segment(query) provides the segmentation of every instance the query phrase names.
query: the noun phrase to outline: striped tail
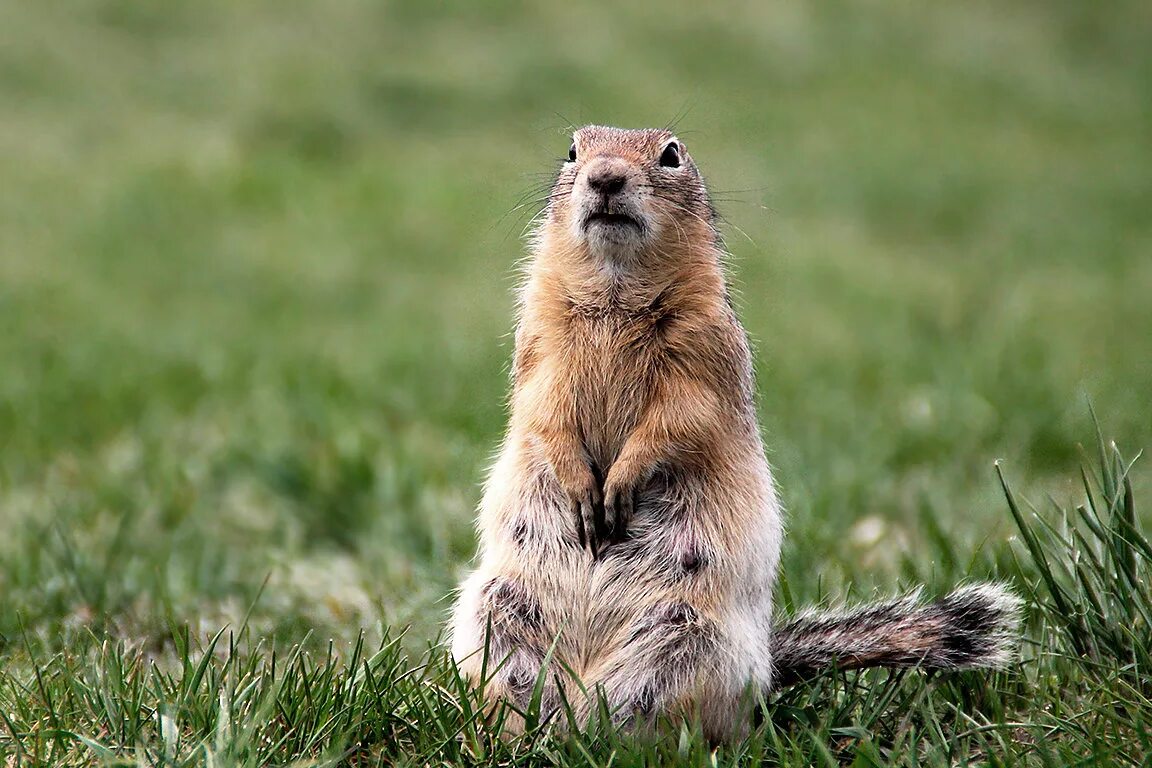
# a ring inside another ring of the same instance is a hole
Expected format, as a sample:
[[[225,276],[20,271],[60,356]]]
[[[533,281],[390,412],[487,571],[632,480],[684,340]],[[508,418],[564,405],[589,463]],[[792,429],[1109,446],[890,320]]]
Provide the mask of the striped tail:
[[[785,687],[810,678],[833,666],[845,670],[875,667],[951,670],[1006,667],[1015,657],[1022,600],[1002,585],[987,583],[962,587],[934,602],[923,604],[919,591],[893,600],[840,611],[807,611],[774,629],[773,650],[775,669],[773,688]]]

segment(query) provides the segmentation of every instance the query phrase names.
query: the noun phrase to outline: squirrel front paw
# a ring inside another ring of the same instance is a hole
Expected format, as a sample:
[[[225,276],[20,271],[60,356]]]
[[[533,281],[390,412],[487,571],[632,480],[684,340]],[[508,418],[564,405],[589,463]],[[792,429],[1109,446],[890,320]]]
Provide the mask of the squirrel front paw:
[[[604,500],[605,522],[608,539],[619,541],[626,537],[635,510],[637,496],[646,478],[643,473],[635,471],[629,463],[618,462],[610,469],[604,485]]]
[[[594,557],[598,555],[601,536],[604,529],[604,507],[600,481],[590,466],[582,465],[577,469],[572,467],[559,481],[569,503],[570,513],[574,520],[578,540],[581,547],[590,549]]]

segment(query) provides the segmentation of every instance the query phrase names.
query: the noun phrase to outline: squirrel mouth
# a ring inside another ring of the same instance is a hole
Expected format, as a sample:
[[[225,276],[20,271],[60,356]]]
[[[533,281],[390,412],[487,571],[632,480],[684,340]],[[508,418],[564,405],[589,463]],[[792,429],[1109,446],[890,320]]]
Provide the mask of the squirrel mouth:
[[[625,214],[617,213],[612,213],[605,211],[596,211],[588,215],[585,220],[585,228],[595,223],[600,223],[612,226],[624,226],[626,225],[641,229],[640,222],[634,218]]]

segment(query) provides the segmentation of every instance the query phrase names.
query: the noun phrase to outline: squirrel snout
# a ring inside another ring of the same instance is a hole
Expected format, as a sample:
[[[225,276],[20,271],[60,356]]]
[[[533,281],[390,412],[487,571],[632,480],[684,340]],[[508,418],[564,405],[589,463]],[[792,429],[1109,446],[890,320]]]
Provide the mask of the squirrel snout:
[[[617,159],[603,158],[598,160],[586,171],[586,183],[591,190],[604,195],[613,195],[623,191],[628,178],[628,169],[625,163]]]
[[[627,158],[616,154],[604,153],[588,158],[576,178],[572,192],[573,212],[569,220],[569,230],[574,239],[588,246],[589,252],[600,258],[620,259],[633,255],[650,241],[657,225],[648,209],[646,192],[641,169]]]

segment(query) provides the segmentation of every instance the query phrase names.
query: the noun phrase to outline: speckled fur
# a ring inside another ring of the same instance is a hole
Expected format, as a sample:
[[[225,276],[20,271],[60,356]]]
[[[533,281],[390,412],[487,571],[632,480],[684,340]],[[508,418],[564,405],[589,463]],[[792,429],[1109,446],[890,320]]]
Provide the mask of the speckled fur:
[[[524,707],[546,658],[543,707],[553,711],[563,695],[582,719],[602,694],[620,724],[642,726],[658,714],[699,717],[708,736],[719,741],[744,731],[750,687],[768,690],[773,684],[772,595],[782,536],[781,510],[755,417],[751,360],[747,339],[729,303],[713,210],[702,178],[678,139],[665,130],[627,130],[590,126],[575,132],[576,161],[563,164],[538,231],[520,297],[509,429],[486,485],[478,519],[480,564],[462,585],[452,620],[453,653],[463,671],[477,681],[488,647],[488,696]],[[810,617],[789,625],[781,636],[801,650],[779,656],[805,672],[849,655],[830,647],[831,627]],[[924,610],[901,602],[890,613],[906,628]],[[673,144],[680,166],[666,168],[659,159]],[[932,654],[916,651],[903,658],[934,662]],[[848,614],[849,626],[861,626],[860,614]]]
[[[830,611],[807,611],[775,629],[773,643],[778,687],[804,680],[833,665],[845,670],[881,666],[955,670],[1006,666],[1012,661],[1020,610],[1020,600],[1004,586],[993,584],[967,585],[934,602],[923,604],[918,591],[898,599],[855,608]]]

